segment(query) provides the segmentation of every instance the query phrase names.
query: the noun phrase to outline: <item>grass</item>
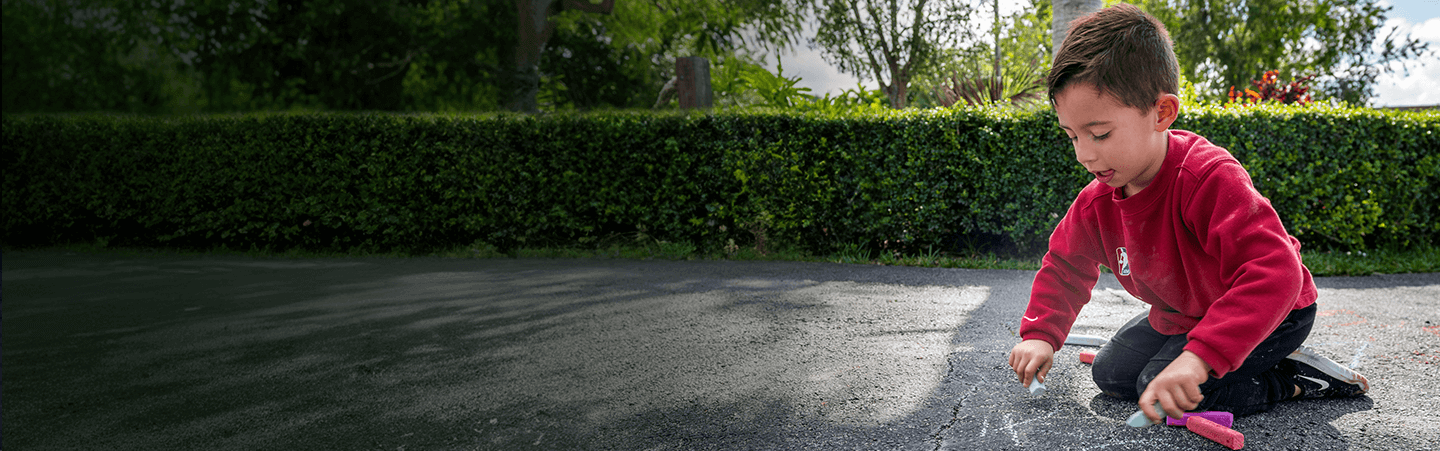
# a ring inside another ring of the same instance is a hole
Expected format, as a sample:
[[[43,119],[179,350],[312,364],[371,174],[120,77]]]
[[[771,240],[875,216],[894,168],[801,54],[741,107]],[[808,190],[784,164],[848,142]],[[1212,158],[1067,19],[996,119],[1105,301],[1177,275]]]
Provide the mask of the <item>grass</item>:
[[[1315,276],[1355,276],[1375,274],[1418,273],[1440,272],[1440,247],[1424,247],[1400,250],[1388,250],[1382,249],[1366,251],[1336,252],[1332,251],[1322,252],[1302,252],[1302,260]]]
[[[329,258],[352,257],[403,258],[419,257],[492,259],[497,258],[578,259],[707,260],[828,262],[847,264],[949,268],[984,269],[1039,270],[1040,257],[1026,258],[983,253],[951,254],[930,248],[913,255],[903,255],[892,252],[875,253],[858,246],[846,246],[829,255],[815,255],[782,247],[763,253],[751,248],[730,245],[718,252],[701,252],[688,243],[673,243],[651,239],[639,233],[594,243],[587,247],[538,247],[517,249],[514,256],[501,253],[492,246],[475,244],[419,255],[401,252],[319,252],[299,250],[280,251],[216,249],[207,251],[167,249],[110,247],[93,244],[73,244],[54,248],[70,252],[138,256],[173,255],[178,256],[233,255],[268,258]],[[1314,276],[1357,276],[1379,274],[1440,272],[1440,246],[1410,249],[1341,252],[1333,251],[1303,251],[1301,257]]]

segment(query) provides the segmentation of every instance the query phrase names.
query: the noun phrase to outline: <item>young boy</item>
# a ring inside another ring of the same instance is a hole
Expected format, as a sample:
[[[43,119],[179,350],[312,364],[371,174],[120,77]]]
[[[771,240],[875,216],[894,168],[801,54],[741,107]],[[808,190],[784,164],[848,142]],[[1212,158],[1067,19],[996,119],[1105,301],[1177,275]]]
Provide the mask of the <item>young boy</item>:
[[[1092,369],[1095,382],[1105,394],[1137,401],[1151,422],[1161,422],[1161,414],[1179,419],[1186,410],[1220,410],[1242,415],[1263,411],[1286,399],[1353,396],[1365,393],[1369,387],[1365,377],[1301,346],[1313,325],[1317,292],[1308,269],[1300,262],[1300,242],[1288,234],[1268,200],[1255,190],[1246,170],[1227,151],[1188,131],[1168,129],[1178,116],[1178,66],[1166,29],[1155,19],[1131,5],[1120,4],[1077,19],[1056,55],[1047,81],[1052,105],[1074,148],[1077,160],[1096,178],[1081,191],[1053,233],[1020,328],[1021,342],[1013,348],[1009,363],[1024,386],[1036,377],[1043,381],[1098,278],[1100,265],[1108,266],[1127,291],[1151,306],[1150,310],[1128,321],[1096,355]],[[1164,413],[1151,407],[1158,401]]]

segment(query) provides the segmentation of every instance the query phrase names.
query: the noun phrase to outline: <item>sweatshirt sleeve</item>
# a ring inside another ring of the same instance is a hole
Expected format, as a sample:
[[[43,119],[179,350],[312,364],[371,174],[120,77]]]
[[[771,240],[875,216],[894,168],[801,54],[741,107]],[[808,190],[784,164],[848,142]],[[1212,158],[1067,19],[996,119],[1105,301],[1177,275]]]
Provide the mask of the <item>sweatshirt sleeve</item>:
[[[1197,324],[1188,334],[1189,342],[1185,349],[1195,353],[1212,367],[1214,377],[1221,377],[1239,367],[1254,348],[1276,329],[1297,303],[1305,276],[1298,252],[1299,243],[1287,233],[1269,201],[1255,190],[1247,173],[1237,162],[1229,161],[1215,165],[1196,182],[1192,195],[1181,197],[1190,200],[1183,207],[1182,213],[1203,251],[1219,263],[1221,281],[1226,290],[1220,298],[1213,301]]]
[[[1080,310],[1090,299],[1091,292],[1098,279],[1100,261],[1096,257],[1100,248],[1097,226],[1084,207],[1085,195],[1083,191],[1050,236],[1047,252],[1033,283],[1029,302],[1020,327],[1021,340],[1036,339],[1047,341],[1056,351],[1061,348]]]

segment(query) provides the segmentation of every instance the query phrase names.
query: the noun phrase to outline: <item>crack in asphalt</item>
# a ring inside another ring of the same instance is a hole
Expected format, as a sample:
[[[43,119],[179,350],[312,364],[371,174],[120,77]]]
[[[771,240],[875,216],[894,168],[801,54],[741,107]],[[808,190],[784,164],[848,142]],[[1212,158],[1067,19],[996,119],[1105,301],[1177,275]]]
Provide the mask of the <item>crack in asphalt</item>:
[[[974,385],[968,385],[969,390],[956,398],[955,403],[951,411],[951,418],[945,423],[940,426],[936,432],[931,435],[935,445],[933,451],[939,451],[943,445],[943,434],[957,423],[959,418],[959,413],[964,406],[968,398],[978,391],[978,387]],[[952,357],[947,359],[948,368],[946,375],[955,375],[955,360],[952,353]]]

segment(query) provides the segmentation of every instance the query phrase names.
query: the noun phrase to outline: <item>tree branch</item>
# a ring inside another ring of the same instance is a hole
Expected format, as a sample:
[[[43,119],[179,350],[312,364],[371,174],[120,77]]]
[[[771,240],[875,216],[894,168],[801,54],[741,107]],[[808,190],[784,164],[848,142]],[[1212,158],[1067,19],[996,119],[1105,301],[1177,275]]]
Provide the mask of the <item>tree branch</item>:
[[[383,68],[395,67],[396,69],[387,74],[377,78],[366,80],[366,85],[374,85],[399,74],[405,71],[406,67],[418,53],[413,50],[408,50],[404,58],[382,63],[371,63],[369,66]],[[424,52],[423,48],[420,52]]]
[[[609,14],[613,11],[614,0],[604,0],[599,4],[592,4],[587,1],[577,0],[567,0],[562,4],[564,9],[572,9],[590,13],[605,14]]]
[[[870,46],[864,38],[864,33],[863,20],[860,15],[857,0],[852,0],[851,3],[856,22],[862,33],[856,37],[856,41],[860,43],[865,50],[873,72],[875,73],[877,81],[883,89],[887,87],[881,67],[882,67],[876,59],[874,50]],[[884,34],[873,5],[870,0],[866,0],[867,6],[866,10],[870,14],[871,18],[876,20],[876,33],[881,52],[888,58],[889,54],[891,53],[889,45],[885,40]]]
[[[916,60],[920,59],[923,43],[921,28],[923,23],[924,11],[926,0],[920,0],[914,10],[914,20],[912,24],[911,35],[909,42],[909,57],[901,68],[901,72],[908,75]]]

